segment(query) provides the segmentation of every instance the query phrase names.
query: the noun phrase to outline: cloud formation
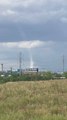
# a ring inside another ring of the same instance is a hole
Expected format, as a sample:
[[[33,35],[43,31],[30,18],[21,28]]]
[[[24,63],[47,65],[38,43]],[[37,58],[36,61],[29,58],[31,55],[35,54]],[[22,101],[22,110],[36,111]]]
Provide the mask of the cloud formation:
[[[0,2],[0,42],[9,41],[7,42],[12,41],[33,40],[41,40],[48,41],[46,40],[57,41],[62,41],[67,39],[67,35],[65,31],[67,31],[67,1],[65,0],[13,0],[3,0],[1,1]]]
[[[34,40],[36,41],[26,41],[14,42],[6,42],[0,43],[1,48],[2,47],[13,48],[28,48],[26,49],[31,48],[35,48],[44,46],[44,42],[42,41],[36,40],[38,41]]]
[[[0,13],[1,17],[5,17],[5,20],[7,16],[7,19],[11,19],[9,17],[11,16],[13,22],[15,18],[15,21],[28,22],[37,23],[43,21],[41,22],[46,22],[48,20],[53,19],[57,18],[55,19],[60,19],[61,17],[66,16],[67,2],[66,0],[36,0],[38,1],[34,0],[13,0],[15,1],[11,0],[2,0],[4,1],[0,2],[0,11],[1,11]]]

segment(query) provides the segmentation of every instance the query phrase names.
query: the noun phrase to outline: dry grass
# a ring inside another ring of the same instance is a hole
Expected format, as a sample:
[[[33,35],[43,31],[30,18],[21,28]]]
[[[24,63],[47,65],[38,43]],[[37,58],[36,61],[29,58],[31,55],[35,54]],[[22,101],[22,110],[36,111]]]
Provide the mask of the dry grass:
[[[0,120],[67,120],[67,80],[56,80],[52,81],[52,80],[50,81],[39,81],[19,82],[11,82],[3,84],[0,85]]]

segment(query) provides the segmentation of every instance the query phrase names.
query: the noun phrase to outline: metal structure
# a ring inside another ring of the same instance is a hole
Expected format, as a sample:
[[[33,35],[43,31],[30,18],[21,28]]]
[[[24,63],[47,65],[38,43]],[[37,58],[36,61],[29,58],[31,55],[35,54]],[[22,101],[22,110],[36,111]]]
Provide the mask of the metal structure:
[[[22,72],[22,53],[20,51],[19,56],[19,64],[20,76]]]
[[[63,74],[64,72],[64,61],[65,63],[64,58],[64,54],[63,57]]]
[[[3,74],[3,64],[1,64],[1,71]]]

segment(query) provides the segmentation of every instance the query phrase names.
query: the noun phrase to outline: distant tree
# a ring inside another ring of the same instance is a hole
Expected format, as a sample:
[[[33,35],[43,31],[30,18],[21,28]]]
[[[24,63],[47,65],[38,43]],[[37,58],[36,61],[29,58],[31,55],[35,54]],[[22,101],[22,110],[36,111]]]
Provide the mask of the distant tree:
[[[64,72],[63,75],[66,79],[67,77],[67,72]]]
[[[47,72],[45,72],[44,76],[46,80],[49,80],[53,78],[53,74],[49,71]]]
[[[53,78],[58,78],[62,77],[62,74],[58,73],[53,73]]]

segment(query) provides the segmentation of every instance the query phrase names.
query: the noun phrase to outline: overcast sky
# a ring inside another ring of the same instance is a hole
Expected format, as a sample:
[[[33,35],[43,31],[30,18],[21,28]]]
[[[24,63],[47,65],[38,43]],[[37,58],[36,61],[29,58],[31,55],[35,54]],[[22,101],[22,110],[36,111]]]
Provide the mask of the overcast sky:
[[[63,57],[64,54],[65,66],[65,70],[67,70],[67,0],[3,0],[1,1],[0,2],[0,63],[3,63],[4,65],[4,69],[10,69],[11,65],[14,69],[17,68],[18,68],[19,64],[18,60],[20,50],[22,53],[22,68],[31,67],[31,66],[38,67],[45,70],[60,71],[62,71],[63,65],[62,63]]]

